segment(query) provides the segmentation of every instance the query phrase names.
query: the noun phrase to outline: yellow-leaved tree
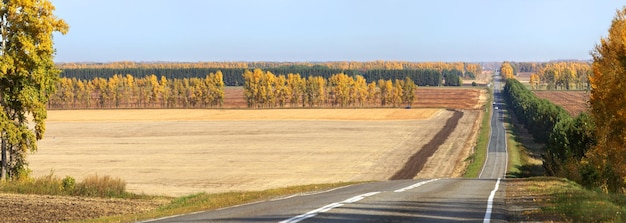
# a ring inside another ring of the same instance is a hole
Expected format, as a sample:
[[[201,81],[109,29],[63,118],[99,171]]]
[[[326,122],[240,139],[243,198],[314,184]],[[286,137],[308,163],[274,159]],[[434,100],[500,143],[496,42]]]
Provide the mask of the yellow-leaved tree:
[[[591,108],[591,114],[596,124],[596,144],[587,154],[588,161],[597,172],[599,184],[611,192],[620,192],[624,190],[626,175],[626,87],[624,80],[626,76],[626,7],[618,11],[612,22],[608,37],[602,38],[592,53],[593,59],[592,74],[589,78],[591,86],[590,102]]]
[[[500,73],[505,79],[514,78],[514,70],[510,63],[508,62],[503,62],[500,68]]]
[[[36,141],[42,139],[45,130],[46,108],[49,98],[53,93],[60,70],[56,69],[53,60],[54,50],[52,38],[53,32],[67,33],[68,25],[53,14],[55,8],[49,0],[32,0],[10,1],[5,0],[0,2],[0,124],[1,130],[0,134],[2,159],[0,175],[0,179],[18,179],[23,173],[27,173],[25,156],[28,151],[37,151]],[[28,123],[34,123],[34,131],[28,127]]]

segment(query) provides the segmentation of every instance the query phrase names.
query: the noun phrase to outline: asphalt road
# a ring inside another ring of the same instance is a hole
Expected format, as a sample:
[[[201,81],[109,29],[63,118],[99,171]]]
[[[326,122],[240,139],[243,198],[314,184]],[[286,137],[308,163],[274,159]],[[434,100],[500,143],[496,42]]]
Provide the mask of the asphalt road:
[[[491,121],[492,128],[487,160],[478,179],[430,179],[400,180],[368,183],[349,186],[312,194],[305,194],[274,200],[249,204],[217,210],[170,217],[154,220],[147,222],[279,222],[284,223],[307,222],[470,222],[504,222],[506,217],[503,201],[504,196],[503,187],[500,178],[505,176],[507,162],[505,133],[501,111],[497,108],[493,114]],[[501,82],[496,78],[494,96],[496,103],[492,106],[504,107],[500,96]]]
[[[486,161],[478,178],[485,179],[504,177],[506,173],[506,167],[508,164],[506,139],[502,109],[506,106],[501,94],[503,84],[499,76],[495,78],[494,85],[494,96],[493,113],[491,119],[491,132],[489,142],[487,157]]]

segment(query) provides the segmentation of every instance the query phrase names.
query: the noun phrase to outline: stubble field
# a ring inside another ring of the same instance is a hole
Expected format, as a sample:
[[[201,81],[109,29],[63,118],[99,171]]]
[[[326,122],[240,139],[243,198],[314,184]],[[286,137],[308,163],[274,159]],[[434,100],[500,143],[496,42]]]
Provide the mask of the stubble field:
[[[127,187],[131,192],[177,196],[203,191],[211,193],[225,191],[257,190],[294,185],[346,181],[386,180],[403,167],[411,155],[422,150],[434,141],[442,142],[415,177],[424,178],[461,176],[474,145],[482,108],[487,98],[485,90],[469,88],[429,88],[422,88],[423,92],[413,106],[427,109],[294,109],[248,110],[227,109],[219,110],[86,110],[50,111],[45,138],[39,142],[39,151],[28,158],[34,177],[48,175],[52,170],[58,177],[73,176],[78,180],[94,174],[120,177],[128,183]],[[131,200],[8,194],[0,194],[1,207],[13,214],[0,215],[0,219],[16,222],[58,221],[139,212],[158,207],[164,200]],[[460,111],[462,115],[443,141],[433,139],[452,116],[457,116]],[[26,206],[30,207],[27,212],[22,209]]]
[[[197,192],[214,192],[257,190],[294,185],[348,181],[386,180],[403,166],[408,157],[434,136],[453,113],[447,110],[438,109],[286,109],[282,110],[112,110],[50,111],[46,136],[39,144],[39,151],[29,157],[31,167],[35,176],[47,175],[52,170],[59,176],[74,176],[79,180],[90,175],[108,175],[124,179],[130,192],[179,196]],[[466,142],[467,133],[458,134],[453,141]],[[472,114],[465,118],[471,122]]]

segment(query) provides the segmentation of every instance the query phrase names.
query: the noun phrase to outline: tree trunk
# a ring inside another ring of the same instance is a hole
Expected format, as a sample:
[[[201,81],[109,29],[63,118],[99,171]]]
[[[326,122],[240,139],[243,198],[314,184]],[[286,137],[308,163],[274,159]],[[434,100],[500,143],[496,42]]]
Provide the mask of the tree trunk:
[[[7,163],[8,165],[7,158],[7,148],[6,141],[4,135],[4,131],[0,137],[1,143],[1,166],[0,177],[0,181],[3,181],[7,179]]]

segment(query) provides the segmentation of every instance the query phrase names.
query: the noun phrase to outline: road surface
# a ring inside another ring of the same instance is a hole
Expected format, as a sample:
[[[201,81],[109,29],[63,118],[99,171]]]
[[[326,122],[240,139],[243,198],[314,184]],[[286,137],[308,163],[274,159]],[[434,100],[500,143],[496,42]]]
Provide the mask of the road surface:
[[[487,157],[479,178],[486,179],[504,177],[508,163],[507,155],[506,134],[503,123],[504,122],[502,109],[506,106],[501,94],[503,84],[499,76],[494,79],[494,95],[493,114],[491,118],[491,132],[489,142]]]
[[[459,221],[470,222],[504,222],[506,215],[503,202],[504,193],[502,189],[501,178],[505,176],[507,161],[505,132],[502,121],[501,109],[504,105],[500,96],[501,82],[498,77],[494,84],[494,99],[499,109],[495,109],[491,121],[491,134],[487,159],[478,179],[428,179],[400,180],[377,182],[348,186],[318,193],[298,195],[281,199],[249,204],[217,210],[170,217],[148,221],[146,222],[279,222],[284,223],[307,222],[455,222]]]

